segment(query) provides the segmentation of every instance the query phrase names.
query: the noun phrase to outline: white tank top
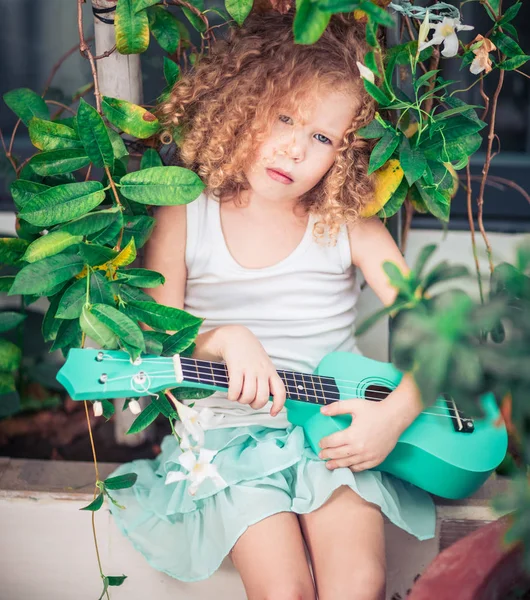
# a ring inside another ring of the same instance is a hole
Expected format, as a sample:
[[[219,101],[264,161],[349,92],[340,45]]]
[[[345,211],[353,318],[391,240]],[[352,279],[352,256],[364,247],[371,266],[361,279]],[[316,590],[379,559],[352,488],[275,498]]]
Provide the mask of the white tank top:
[[[241,324],[251,330],[260,341],[276,368],[311,373],[326,354],[333,351],[359,352],[354,337],[355,306],[360,290],[355,268],[352,264],[347,227],[342,225],[335,247],[317,242],[312,235],[315,217],[310,216],[307,228],[301,242],[288,257],[271,266],[262,268],[244,268],[234,259],[227,247],[221,225],[219,202],[212,196],[201,195],[198,199],[187,205],[187,233],[186,252],[187,280],[184,305],[185,310],[204,319],[200,333],[227,324]],[[276,417],[270,417],[271,402],[259,410],[228,400],[225,393],[217,392],[212,396],[196,401],[195,408],[209,407],[217,414],[225,415],[218,427],[228,427],[257,424],[270,427],[285,427],[289,425],[284,408]]]

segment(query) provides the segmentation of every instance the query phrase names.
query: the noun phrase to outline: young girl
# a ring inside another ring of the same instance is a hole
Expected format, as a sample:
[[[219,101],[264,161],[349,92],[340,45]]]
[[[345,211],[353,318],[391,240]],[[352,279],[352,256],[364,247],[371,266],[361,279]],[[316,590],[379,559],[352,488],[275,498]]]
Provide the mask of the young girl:
[[[422,409],[417,390],[408,375],[389,397],[378,403],[354,399],[333,403],[326,414],[352,413],[352,426],[323,439],[318,457],[305,442],[302,428],[289,424],[284,406],[286,391],[276,369],[312,372],[325,355],[335,350],[357,352],[353,326],[359,289],[357,267],[384,304],[391,304],[396,294],[381,266],[388,259],[407,269],[401,254],[379,218],[361,219],[360,213],[371,197],[374,185],[366,173],[371,145],[354,134],[374,117],[374,103],[364,90],[356,62],[364,59],[363,27],[347,16],[334,16],[320,40],[310,47],[293,43],[293,11],[283,15],[273,12],[249,17],[242,28],[216,43],[210,55],[179,81],[158,113],[170,132],[177,127],[180,164],[196,171],[206,184],[205,192],[190,205],[159,208],[156,227],[148,244],[145,266],[165,274],[165,285],[150,292],[158,302],[180,308],[205,319],[192,356],[226,363],[229,376],[228,395],[219,393],[196,402],[195,408],[209,407],[219,419],[205,433],[204,447],[218,452],[212,460],[224,482],[218,486],[202,483],[194,497],[188,493],[189,481],[166,484],[167,473],[183,471],[179,458],[183,452],[174,436],[165,437],[158,458],[120,466],[115,475],[135,471],[139,478],[134,487],[114,493],[125,510],[110,506],[118,525],[155,568],[186,582],[210,577],[228,554],[241,575],[249,599],[347,600],[384,598],[385,576],[383,516],[421,540],[434,536],[435,510],[430,495],[386,473],[371,470],[391,452],[401,434]],[[307,562],[304,540],[312,563]]]

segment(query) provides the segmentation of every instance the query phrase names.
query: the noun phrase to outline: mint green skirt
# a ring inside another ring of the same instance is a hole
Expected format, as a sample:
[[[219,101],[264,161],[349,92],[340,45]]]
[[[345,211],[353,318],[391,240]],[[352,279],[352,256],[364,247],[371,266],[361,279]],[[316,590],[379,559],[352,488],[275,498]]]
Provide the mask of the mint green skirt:
[[[177,460],[182,452],[175,438],[169,435],[163,439],[161,454],[152,460],[143,459],[120,465],[111,476],[134,472],[138,474],[137,482],[130,488],[112,492],[113,497],[126,508],[121,509],[109,503],[110,509],[119,528],[154,568],[182,581],[189,582],[206,579],[216,571],[244,531],[254,523],[279,512],[309,513],[323,505],[335,490],[345,484],[365,499],[380,506],[383,513],[390,521],[421,540],[433,537],[435,532],[435,507],[430,495],[416,487],[387,474],[372,470],[356,473],[345,467],[330,471],[306,443],[302,428],[290,425],[287,429],[276,429],[258,426],[206,430],[205,447],[219,452],[212,460],[227,486],[220,488],[210,480],[203,481],[194,497],[188,493],[188,481],[180,481],[165,485],[165,478],[169,471],[185,471]]]

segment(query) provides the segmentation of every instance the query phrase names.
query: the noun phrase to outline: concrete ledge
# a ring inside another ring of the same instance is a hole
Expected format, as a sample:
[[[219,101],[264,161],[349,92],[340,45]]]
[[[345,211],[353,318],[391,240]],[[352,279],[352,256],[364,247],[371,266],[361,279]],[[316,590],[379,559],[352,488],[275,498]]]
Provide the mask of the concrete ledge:
[[[42,600],[95,600],[101,591],[89,514],[78,511],[92,500],[94,477],[93,463],[8,459],[0,458],[0,530],[2,534],[2,551],[0,555],[1,600],[23,600],[31,598]],[[111,589],[112,600],[142,600],[146,598],[198,600],[244,600],[246,596],[238,574],[228,558],[216,574],[206,581],[190,584],[182,583],[154,570],[118,531],[108,509],[104,508],[95,514],[100,553],[104,571],[108,576],[125,574],[129,577],[121,587]],[[506,481],[492,478],[472,497],[462,501],[436,499],[438,508],[437,535],[436,539],[420,542],[390,523],[386,523],[388,574],[388,599],[404,598],[415,577],[423,571],[439,550],[484,523],[498,518],[488,506],[490,498],[505,489]],[[98,467],[103,478],[115,468],[115,464],[101,463]]]

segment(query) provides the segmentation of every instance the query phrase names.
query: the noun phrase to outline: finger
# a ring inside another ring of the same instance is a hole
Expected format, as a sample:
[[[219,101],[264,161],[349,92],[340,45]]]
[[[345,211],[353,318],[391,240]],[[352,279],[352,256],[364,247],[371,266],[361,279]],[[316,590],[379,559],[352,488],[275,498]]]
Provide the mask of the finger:
[[[270,392],[269,385],[269,381],[268,377],[259,377],[257,380],[257,384],[256,395],[255,400],[249,405],[254,409],[259,409],[266,405],[269,400]]]
[[[229,369],[229,377],[228,394],[227,392],[228,399],[235,402],[240,397],[243,385],[243,371],[233,371]]]
[[[257,383],[257,379],[255,375],[244,374],[243,388],[240,396],[237,401],[242,404],[249,404],[254,401],[256,397]]]
[[[360,472],[366,470],[372,469],[372,468],[377,465],[372,461],[368,461],[370,462],[363,462],[356,464],[350,466],[350,469],[355,472]]]
[[[350,435],[347,429],[333,433],[325,437],[320,440],[319,445],[321,449],[335,447],[346,445],[350,441],[349,436]]]
[[[338,447],[326,448],[325,450],[321,450],[318,455],[320,459],[342,459],[347,457],[351,457],[353,453],[352,449],[350,445],[336,446]]]
[[[355,410],[360,402],[365,400],[356,399],[352,399],[335,401],[322,407],[321,409],[321,413],[329,416],[333,416],[341,414],[352,414]]]
[[[280,412],[283,407],[285,403],[286,397],[286,391],[285,386],[283,382],[278,375],[274,375],[269,379],[270,389],[271,394],[273,397],[273,402],[270,414],[271,416],[275,416]]]

